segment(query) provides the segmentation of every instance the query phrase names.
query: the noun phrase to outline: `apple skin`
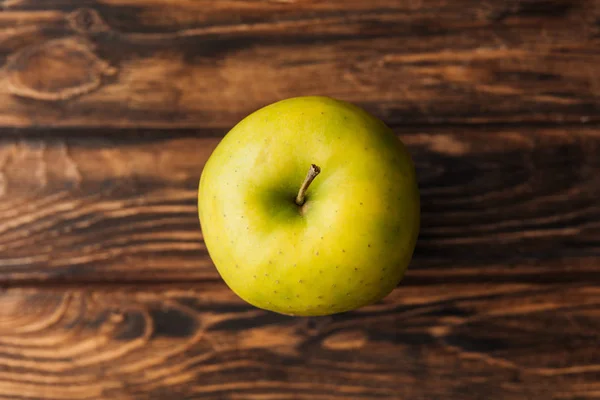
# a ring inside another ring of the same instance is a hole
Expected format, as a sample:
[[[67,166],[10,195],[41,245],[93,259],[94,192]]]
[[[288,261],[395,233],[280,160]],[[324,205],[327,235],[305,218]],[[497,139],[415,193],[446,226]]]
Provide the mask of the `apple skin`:
[[[200,223],[208,252],[222,278],[237,295],[256,307],[288,315],[311,316],[326,315],[348,311],[380,300],[389,294],[399,283],[411,259],[418,235],[420,220],[419,192],[413,163],[404,145],[384,123],[354,105],[327,97],[312,96],[286,99],[258,110],[239,122],[221,141],[205,165],[200,179],[198,202]],[[305,205],[298,207],[295,199],[312,163],[320,166],[321,172],[308,188]]]

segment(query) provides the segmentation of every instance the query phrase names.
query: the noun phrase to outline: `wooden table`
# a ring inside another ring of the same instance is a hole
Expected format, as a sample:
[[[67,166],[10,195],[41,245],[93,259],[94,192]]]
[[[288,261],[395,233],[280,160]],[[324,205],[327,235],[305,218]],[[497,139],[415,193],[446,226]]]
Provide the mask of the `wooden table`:
[[[484,399],[600,399],[600,1],[483,0],[2,0],[0,15],[0,295],[0,398],[24,400],[133,399],[407,399],[411,400]],[[422,196],[422,231],[410,271],[398,289],[378,304],[345,314],[321,318],[292,318],[258,310],[239,300],[220,280],[206,252],[196,214],[196,184],[207,157],[228,129],[249,112],[281,98],[318,93],[356,102],[387,122],[409,146],[417,165]]]

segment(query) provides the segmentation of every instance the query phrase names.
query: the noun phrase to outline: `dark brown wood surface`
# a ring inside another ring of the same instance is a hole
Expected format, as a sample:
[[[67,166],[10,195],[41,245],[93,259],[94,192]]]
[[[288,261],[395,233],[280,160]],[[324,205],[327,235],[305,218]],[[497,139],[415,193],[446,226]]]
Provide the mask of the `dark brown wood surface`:
[[[402,287],[381,303],[345,315],[320,318],[294,318],[261,311],[244,304],[219,283],[177,287],[159,286],[149,290],[91,289],[12,289],[0,294],[3,306],[0,310],[0,399],[163,399],[168,398],[305,399],[595,399],[600,389],[600,350],[597,345],[600,326],[600,288],[592,284],[561,284],[545,285],[509,284],[487,284],[444,284],[427,287]]]
[[[120,131],[120,137],[75,138],[62,131],[53,131],[48,138],[6,139],[0,142],[3,196],[0,200],[0,282],[8,285],[37,282],[153,282],[218,279],[204,246],[198,221],[196,201],[198,181],[203,165],[220,138],[199,136],[173,138],[171,131],[138,132]],[[438,128],[399,130],[399,137],[408,145],[417,167],[422,201],[422,227],[411,274],[424,282],[457,281],[510,281],[587,282],[600,279],[600,270],[596,259],[600,253],[600,131],[595,128],[578,127],[526,128]]]
[[[394,399],[403,400],[600,399],[600,68],[600,1],[572,0],[406,0],[0,0],[0,349],[0,399],[33,400],[122,399]],[[320,318],[291,318],[259,310],[242,302],[221,281],[205,250],[197,218],[196,191],[202,167],[222,136],[244,115],[275,100],[305,94],[330,95],[360,104],[388,123],[409,148],[417,166],[422,202],[422,230],[411,266],[403,283],[382,302],[350,313]]]
[[[0,122],[6,126],[227,127],[254,109],[281,98],[316,93],[338,97],[361,104],[390,123],[414,124],[425,123],[537,122],[599,122],[598,96],[600,89],[598,74],[600,31],[600,2],[596,0],[563,1],[437,0],[410,1],[386,0],[260,0],[176,0],[111,0],[3,0],[4,10],[0,18],[0,59],[4,65],[0,95]]]

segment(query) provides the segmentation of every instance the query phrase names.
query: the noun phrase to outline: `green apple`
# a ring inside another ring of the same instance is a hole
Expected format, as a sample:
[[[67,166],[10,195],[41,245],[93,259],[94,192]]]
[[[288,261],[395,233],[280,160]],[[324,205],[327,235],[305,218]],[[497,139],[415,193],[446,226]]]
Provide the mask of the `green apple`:
[[[414,166],[406,148],[385,124],[357,106],[330,98],[317,96],[292,98],[269,105],[244,118],[221,141],[207,162],[200,178],[198,202],[200,221],[206,246],[215,266],[226,283],[237,295],[254,306],[283,314],[309,316],[325,315],[347,311],[378,301],[390,293],[400,281],[411,259],[417,238],[420,221],[419,195]]]

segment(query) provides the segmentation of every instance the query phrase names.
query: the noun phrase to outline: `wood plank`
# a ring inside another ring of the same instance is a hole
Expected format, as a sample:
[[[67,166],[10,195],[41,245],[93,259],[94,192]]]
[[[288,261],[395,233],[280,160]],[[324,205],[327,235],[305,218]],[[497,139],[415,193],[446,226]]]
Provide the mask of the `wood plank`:
[[[168,131],[128,131],[97,139],[76,138],[69,132],[55,131],[48,140],[45,131],[39,131],[40,138],[3,138],[0,143],[0,285],[15,285],[39,282],[157,282],[219,279],[203,244],[196,212],[196,188],[203,166],[220,138],[195,136],[171,138]],[[412,284],[430,285],[442,282],[534,282],[551,284],[559,282],[600,282],[600,128],[528,128],[492,127],[485,129],[441,128],[434,132],[418,129],[398,130],[398,134],[408,145],[417,166],[422,198],[422,230],[407,280]]]
[[[309,94],[323,94],[359,103],[391,124],[474,124],[494,122],[558,122],[581,123],[600,120],[599,36],[600,1],[526,0],[496,1],[473,0],[400,2],[393,0],[268,1],[156,0],[152,1],[116,0],[46,0],[7,0],[0,18],[0,62],[4,69],[0,81],[0,127],[76,126],[87,127],[230,127],[254,109],[283,98]]]
[[[487,283],[479,285],[443,284],[430,287],[408,287],[396,291],[382,303],[346,314],[320,318],[299,318],[276,315],[247,306],[221,285],[146,290],[56,289],[12,289],[0,293],[0,398],[36,400],[123,399],[394,399],[462,400],[499,399],[600,399],[600,350],[596,344],[600,335],[600,291],[596,285],[572,285],[538,286]]]

